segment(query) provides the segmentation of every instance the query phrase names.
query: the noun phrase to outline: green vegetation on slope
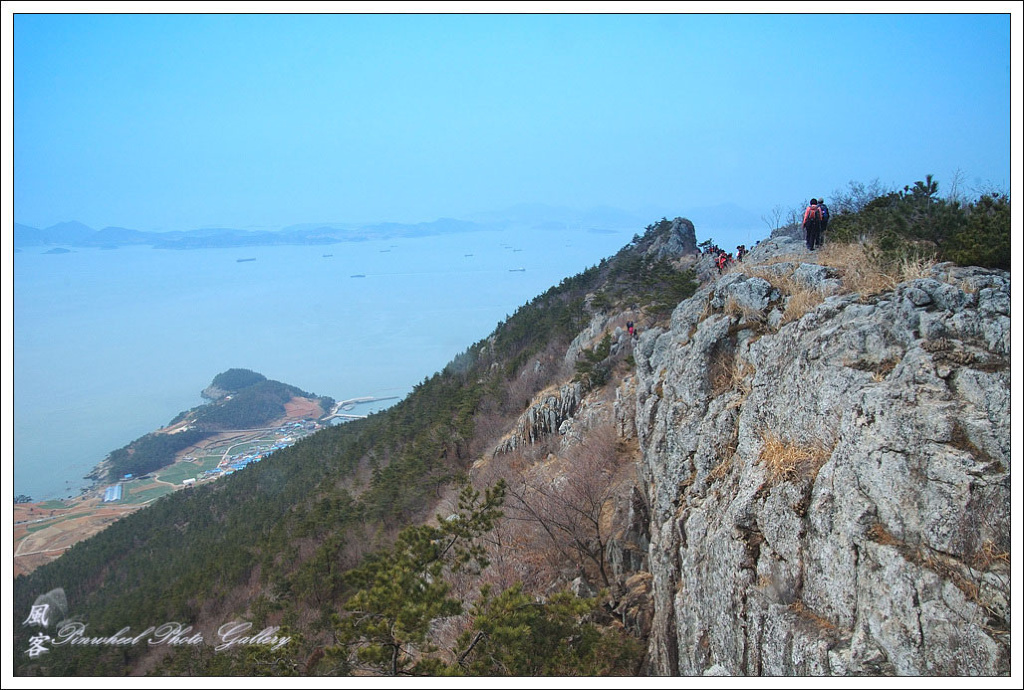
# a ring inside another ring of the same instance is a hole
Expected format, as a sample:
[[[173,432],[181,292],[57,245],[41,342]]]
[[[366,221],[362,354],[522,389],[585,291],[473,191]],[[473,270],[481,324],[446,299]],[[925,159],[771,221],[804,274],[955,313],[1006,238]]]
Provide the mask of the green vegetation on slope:
[[[215,376],[211,383],[211,387],[227,392],[237,391],[267,380],[265,376],[261,374],[248,369],[236,368],[232,368]]]
[[[109,464],[108,475],[109,479],[118,479],[128,474],[132,474],[138,476],[152,472],[173,462],[176,453],[208,437],[209,433],[199,429],[190,429],[174,434],[151,433],[139,438],[127,445],[110,453],[108,457]]]
[[[270,380],[262,380],[236,391],[228,398],[202,406],[194,411],[193,423],[208,431],[258,428],[266,425],[285,415],[285,404],[294,397],[307,397],[308,395],[296,387]]]
[[[879,250],[882,262],[894,263],[906,258],[925,258],[1006,270],[1010,270],[1010,200],[1008,196],[996,193],[982,195],[978,200],[968,203],[960,199],[944,199],[937,196],[938,184],[931,175],[900,191],[883,193],[876,189],[873,196],[849,212],[834,213],[827,232],[829,241],[850,242],[869,242]]]

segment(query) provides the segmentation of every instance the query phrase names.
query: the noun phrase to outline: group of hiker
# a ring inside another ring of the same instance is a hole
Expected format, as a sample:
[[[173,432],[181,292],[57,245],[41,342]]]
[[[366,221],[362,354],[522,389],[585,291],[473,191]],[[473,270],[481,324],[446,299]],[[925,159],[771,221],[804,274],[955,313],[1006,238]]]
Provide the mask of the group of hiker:
[[[802,223],[807,249],[812,251],[823,245],[824,235],[827,229],[830,217],[830,212],[823,199],[812,198],[803,215]],[[709,241],[702,251],[698,248],[697,253],[698,257],[702,254],[714,257],[714,264],[721,275],[735,261],[742,261],[745,254],[750,251],[743,245],[738,245],[735,257]]]
[[[805,235],[805,240],[807,248],[812,251],[822,246],[825,232],[827,228],[830,216],[830,212],[823,199],[812,198],[803,215],[802,225]],[[735,256],[709,241],[703,249],[697,248],[697,257],[702,254],[714,257],[714,264],[721,275],[727,268],[736,261],[742,262],[744,257],[749,251],[745,245],[738,245]],[[626,327],[631,338],[637,338],[638,330],[633,322],[629,320]]]
[[[745,245],[738,245],[735,257],[730,253],[713,244],[704,252],[715,257],[714,262],[719,274],[723,273],[727,267],[737,261],[742,262],[744,256],[748,251]]]
[[[812,251],[822,246],[825,232],[829,221],[830,213],[823,199],[812,198],[809,205],[804,211],[802,225],[805,235],[806,248]]]

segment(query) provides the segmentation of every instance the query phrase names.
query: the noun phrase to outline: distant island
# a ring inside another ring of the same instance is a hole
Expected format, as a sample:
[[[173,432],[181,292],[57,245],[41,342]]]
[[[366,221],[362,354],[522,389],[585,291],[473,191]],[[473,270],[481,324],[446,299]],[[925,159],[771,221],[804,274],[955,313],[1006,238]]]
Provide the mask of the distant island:
[[[327,245],[345,242],[421,237],[451,233],[493,229],[494,225],[445,218],[434,221],[411,224],[393,223],[381,223],[366,225],[340,224],[309,224],[292,226],[276,231],[256,231],[227,228],[208,228],[185,231],[151,232],[109,226],[98,231],[76,221],[62,223],[43,229],[15,223],[12,243],[16,249],[27,247],[54,247],[45,253],[51,254],[68,253],[68,247],[112,249],[133,246],[148,246],[159,249],[196,249],[302,245]],[[252,261],[247,257],[238,261]]]
[[[314,411],[317,418],[329,415],[335,402],[332,398],[311,394],[293,386],[269,379],[253,370],[235,368],[218,374],[202,394],[209,402],[180,413],[164,428],[147,434],[112,452],[87,477],[99,481],[116,481],[125,476],[138,476],[160,469],[174,462],[178,453],[211,437],[228,431],[251,430],[269,425],[286,415],[288,405],[302,403]]]
[[[148,246],[159,249],[195,249],[311,245],[330,245],[348,242],[391,240],[426,237],[446,234],[526,228],[555,232],[584,229],[589,232],[598,233],[632,230],[642,225],[645,217],[610,207],[582,209],[536,204],[524,204],[492,212],[474,214],[470,219],[442,218],[427,222],[407,223],[386,222],[364,223],[326,222],[295,224],[276,230],[250,230],[222,227],[157,232],[110,226],[97,230],[77,221],[67,221],[43,228],[14,223],[13,246],[15,251],[29,247],[114,249],[133,246]],[[758,214],[731,203],[710,207],[690,209],[689,218],[706,232],[761,227],[762,221]]]

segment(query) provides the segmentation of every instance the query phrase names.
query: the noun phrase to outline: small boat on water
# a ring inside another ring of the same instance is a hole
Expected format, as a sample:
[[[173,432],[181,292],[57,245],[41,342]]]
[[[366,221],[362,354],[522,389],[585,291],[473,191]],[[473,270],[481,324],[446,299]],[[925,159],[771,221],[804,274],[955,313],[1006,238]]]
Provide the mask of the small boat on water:
[[[328,258],[333,257],[333,254],[324,254],[323,253],[322,258]]]
[[[249,262],[254,261],[257,259],[254,257],[250,258],[240,258],[236,260],[236,261],[240,263],[243,262]]]
[[[353,278],[364,278],[367,276],[364,274],[354,274],[350,276]]]
[[[513,269],[509,269],[510,272],[524,272],[527,270],[524,268],[517,268]]]

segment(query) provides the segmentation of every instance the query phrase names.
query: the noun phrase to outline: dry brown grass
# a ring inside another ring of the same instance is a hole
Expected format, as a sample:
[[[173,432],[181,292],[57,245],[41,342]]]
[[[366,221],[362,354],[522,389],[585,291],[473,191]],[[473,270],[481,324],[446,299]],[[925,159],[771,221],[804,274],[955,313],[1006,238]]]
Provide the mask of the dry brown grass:
[[[951,582],[961,590],[968,600],[987,608],[980,598],[980,587],[961,571],[962,566],[950,558],[931,553],[918,548],[916,554],[919,559],[917,563],[937,574],[942,578]]]
[[[1001,618],[1001,612],[992,606],[982,595],[981,589],[970,569],[987,570],[997,563],[1009,568],[1010,558],[1009,553],[1001,552],[995,544],[987,540],[969,564],[948,555],[939,553],[920,545],[913,546],[896,538],[881,523],[876,523],[867,530],[866,536],[872,541],[881,545],[894,547],[906,560],[918,566],[929,570],[958,588],[968,600],[982,608],[990,614],[990,625],[984,627],[991,632],[1004,632],[1009,629]]]
[[[743,317],[746,310],[744,309],[734,295],[730,295],[726,300],[723,306],[723,313],[730,316]]]
[[[985,540],[981,548],[972,560],[972,566],[980,570],[989,570],[993,565],[1000,564],[1006,566],[1010,566],[1010,552],[1002,551],[990,540]]]
[[[782,438],[773,432],[768,430],[763,437],[763,443],[758,462],[766,468],[768,474],[766,485],[789,480],[798,476],[804,476],[813,481],[821,467],[832,454],[825,441],[808,444],[800,444]]]
[[[838,628],[833,622],[819,614],[810,608],[800,599],[790,605],[790,610],[802,619],[811,623],[817,627],[824,630],[833,631]]]
[[[799,287],[789,294],[789,295],[780,325],[788,323],[793,321],[797,321],[824,301],[824,294],[818,290],[810,289],[806,287]]]
[[[878,360],[871,360],[866,357],[853,359],[847,358],[843,358],[843,366],[872,373],[872,382],[879,383],[885,381],[888,376],[896,367],[900,362],[900,358],[892,356],[888,356]]]
[[[766,313],[742,303],[733,295],[729,295],[723,307],[723,313],[731,317],[735,317],[740,326],[749,328],[752,327],[759,330],[765,326],[767,319]]]
[[[931,269],[936,265],[936,261],[932,258],[928,257],[915,257],[913,258],[904,258],[899,265],[899,274],[902,281],[932,277]]]
[[[712,305],[712,295],[707,295],[704,300],[703,308],[698,320],[698,322],[702,322],[715,313],[715,309]],[[691,331],[690,335],[692,338],[693,331]]]
[[[882,545],[893,546],[902,546],[903,544],[882,525],[880,523],[876,523],[867,530],[867,535],[870,540]]]
[[[818,253],[816,259],[818,263],[834,268],[839,272],[844,292],[853,292],[868,296],[879,294],[894,289],[900,282],[932,276],[931,270],[937,262],[932,258],[924,255],[905,258],[894,267],[883,268],[876,251],[870,245],[860,244],[843,244],[837,243],[824,246]]]
[[[734,364],[729,383],[729,387],[740,392],[744,400],[752,389],[752,378],[756,371],[753,365],[745,359],[737,359]]]
[[[895,267],[883,268],[876,250],[869,245],[856,243],[851,244],[833,243],[824,246],[812,255],[794,255],[774,258],[759,265],[743,267],[743,272],[749,275],[756,275],[766,279],[775,287],[791,297],[792,307],[788,305],[784,323],[796,319],[824,300],[824,296],[784,275],[780,276],[758,268],[788,262],[812,262],[833,268],[838,271],[843,293],[857,293],[867,297],[890,291],[901,282],[913,279],[932,276],[931,269],[936,265],[934,259],[924,256],[905,258]]]
[[[735,359],[735,344],[729,339],[722,339],[717,342],[709,354],[709,381],[714,395],[718,395],[730,389],[734,379]]]
[[[725,458],[716,465],[708,474],[708,478],[710,482],[716,482],[726,476],[730,470],[732,465],[732,454],[727,454]]]
[[[775,257],[758,264],[736,263],[728,271],[764,278],[787,297],[781,325],[798,320],[824,301],[827,293],[792,278],[792,269],[787,273],[767,270],[767,267],[784,263],[796,265],[802,262],[812,262],[835,269],[839,275],[842,293],[857,293],[867,298],[893,290],[899,283],[913,279],[932,276],[931,269],[936,265],[934,259],[924,256],[903,259],[897,266],[884,268],[877,251],[869,245],[857,243],[848,244],[836,243],[826,245],[811,255],[798,254]],[[734,297],[728,297],[721,311],[725,314],[737,317],[742,321],[757,323],[764,321],[764,315],[743,307]],[[704,307],[701,321],[715,312],[709,295]]]
[[[858,293],[864,296],[876,295],[893,289],[899,281],[899,277],[883,271],[867,246],[859,244],[836,244],[825,245],[818,253],[816,259],[818,263],[836,269],[839,274],[843,291],[849,293]]]

